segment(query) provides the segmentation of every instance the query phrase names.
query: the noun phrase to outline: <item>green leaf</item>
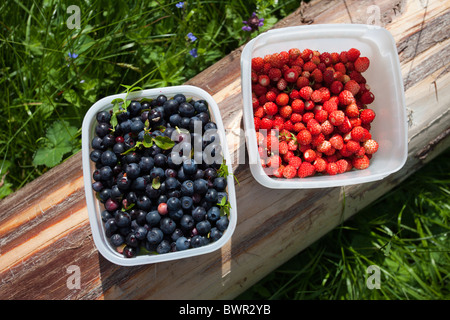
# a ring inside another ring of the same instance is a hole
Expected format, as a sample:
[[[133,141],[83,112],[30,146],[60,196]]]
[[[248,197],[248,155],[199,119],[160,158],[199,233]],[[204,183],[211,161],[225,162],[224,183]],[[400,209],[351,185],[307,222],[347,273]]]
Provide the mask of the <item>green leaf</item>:
[[[152,188],[156,190],[160,188],[161,184],[159,176],[155,177],[152,181]]]
[[[175,144],[176,143],[169,138],[170,137],[164,136],[158,136],[153,139],[156,145],[160,148],[166,150],[171,149]]]
[[[143,144],[145,148],[150,148],[153,144],[153,140],[150,134],[146,132],[144,134],[144,139]]]
[[[35,166],[42,165],[49,167],[54,167],[62,161],[64,155],[72,151],[75,143],[74,137],[77,132],[77,128],[69,125],[69,123],[65,121],[55,121],[47,132],[44,140],[45,144],[36,151],[33,158],[33,163]]]

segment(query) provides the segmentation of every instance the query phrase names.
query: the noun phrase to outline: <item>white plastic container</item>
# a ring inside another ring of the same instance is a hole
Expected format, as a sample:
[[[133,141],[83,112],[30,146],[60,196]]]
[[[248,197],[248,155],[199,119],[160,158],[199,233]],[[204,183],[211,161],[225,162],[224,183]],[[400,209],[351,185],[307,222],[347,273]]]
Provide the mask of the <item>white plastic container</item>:
[[[90,143],[95,134],[96,115],[99,111],[112,109],[111,101],[118,98],[125,99],[126,94],[118,94],[103,98],[94,104],[88,111],[85,116],[82,127],[82,152],[83,170],[86,199],[91,229],[95,245],[101,254],[110,261],[116,264],[124,266],[131,266],[161,262],[196,256],[212,252],[222,247],[231,237],[235,229],[237,217],[235,187],[232,175],[228,176],[227,181],[227,189],[229,201],[231,207],[229,217],[229,226],[224,232],[222,237],[215,242],[198,248],[192,248],[182,251],[153,255],[140,255],[133,258],[126,258],[115,250],[109,243],[105,233],[101,215],[103,208],[101,203],[96,199],[95,194],[92,188],[92,175],[95,165],[90,159],[90,153],[92,150]],[[210,110],[211,118],[217,125],[219,135],[221,143],[223,156],[226,161],[228,167],[228,171],[232,174],[231,160],[226,141],[225,132],[218,106],[212,97],[205,91],[197,87],[186,85],[179,86],[167,87],[133,92],[128,95],[127,100],[147,98],[156,98],[158,95],[163,94],[170,98],[179,93],[184,94],[187,98],[200,99],[207,101]]]
[[[269,188],[293,189],[298,188],[317,188],[332,187],[357,184],[380,180],[402,168],[406,161],[408,152],[407,123],[403,82],[396,45],[392,35],[384,28],[373,26],[353,24],[326,24],[291,27],[271,30],[256,37],[245,46],[241,55],[241,78],[242,84],[244,124],[251,171],[256,181]],[[364,170],[352,170],[343,174],[331,175],[318,175],[305,178],[298,178],[288,179],[269,177],[263,170],[257,149],[256,135],[253,117],[251,82],[251,58],[283,51],[287,51],[292,48],[317,50],[321,52],[336,52],[347,51],[353,47],[359,49],[362,55],[370,58],[370,68],[363,74],[376,98],[370,106],[377,114],[371,128],[372,137],[379,143],[379,150],[373,157],[369,167]]]

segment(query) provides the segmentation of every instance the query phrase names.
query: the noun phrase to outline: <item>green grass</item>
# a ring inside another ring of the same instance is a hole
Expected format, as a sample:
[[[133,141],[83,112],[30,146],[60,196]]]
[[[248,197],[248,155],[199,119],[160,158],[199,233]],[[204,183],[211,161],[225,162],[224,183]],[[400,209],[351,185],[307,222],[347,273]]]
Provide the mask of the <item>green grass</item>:
[[[298,1],[231,0],[185,1],[184,9],[176,7],[177,1],[156,1],[50,0],[7,0],[0,4],[0,110],[0,199],[12,192],[17,190],[49,169],[80,150],[80,128],[85,113],[92,104],[103,97],[125,91],[121,84],[149,88],[182,84],[256,35],[242,30],[242,21],[248,19],[255,10],[265,20],[265,25],[259,31],[264,31],[298,7]],[[71,4],[80,8],[80,29],[70,29],[74,12],[66,10]],[[192,43],[186,36],[191,31],[198,39]],[[188,52],[195,48],[199,56],[195,58]],[[79,55],[75,58],[70,58],[69,53]],[[54,155],[46,159],[45,154]]]
[[[334,300],[338,299],[429,300],[450,300],[450,176],[449,149],[410,177],[400,185],[358,213],[352,218],[291,259],[238,297],[238,299],[315,299]],[[366,283],[373,274],[366,269],[372,265],[380,269],[379,289],[369,289]]]

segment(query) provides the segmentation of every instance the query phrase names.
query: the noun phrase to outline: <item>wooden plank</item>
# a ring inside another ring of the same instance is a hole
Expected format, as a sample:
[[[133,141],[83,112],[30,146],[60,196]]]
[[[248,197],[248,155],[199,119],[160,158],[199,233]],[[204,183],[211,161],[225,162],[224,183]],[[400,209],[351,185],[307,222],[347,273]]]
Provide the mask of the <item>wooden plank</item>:
[[[450,1],[336,1],[316,0],[306,5],[302,4],[298,10],[277,24],[275,28],[312,23],[376,23],[391,31],[396,41],[401,61],[409,119],[409,157],[403,169],[382,181],[355,186],[309,190],[270,190],[259,185],[251,175],[246,164],[234,165],[235,173],[240,182],[237,187],[238,223],[233,237],[221,250],[198,257],[138,267],[119,267],[105,260],[98,252],[93,243],[85,204],[80,153],[0,202],[0,299],[218,299],[233,298],[346,219],[400,183],[408,176],[449,146],[450,100],[450,75],[448,71],[449,27],[448,11]],[[241,127],[242,103],[240,88],[240,55],[242,47],[187,82],[207,90],[218,102],[227,132],[230,149],[237,156],[245,157],[246,152],[243,138],[235,135]],[[80,272],[80,288],[73,287],[70,270],[74,265]],[[345,207],[342,200],[345,193]]]

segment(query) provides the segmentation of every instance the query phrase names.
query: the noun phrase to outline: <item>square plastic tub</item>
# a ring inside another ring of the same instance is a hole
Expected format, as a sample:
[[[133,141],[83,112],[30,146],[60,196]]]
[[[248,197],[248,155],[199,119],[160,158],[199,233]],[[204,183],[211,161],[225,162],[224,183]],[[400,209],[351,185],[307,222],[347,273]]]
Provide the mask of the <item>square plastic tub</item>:
[[[298,26],[271,30],[256,37],[245,46],[241,55],[241,77],[242,85],[244,125],[249,156],[249,163],[252,174],[259,183],[269,188],[291,189],[335,187],[363,183],[380,180],[402,168],[407,158],[408,145],[407,136],[407,124],[403,83],[395,41],[390,33],[384,28],[373,26],[354,24],[325,24],[319,25]],[[332,176],[328,175],[317,175],[305,178],[298,178],[288,179],[269,177],[263,170],[257,149],[256,134],[253,118],[251,78],[251,58],[283,51],[287,51],[292,48],[317,50],[321,52],[336,52],[347,51],[353,47],[359,49],[362,55],[370,58],[370,68],[363,74],[376,98],[370,106],[377,114],[371,128],[372,137],[379,143],[379,149],[372,159],[369,167],[364,170],[352,170],[345,173]]]
[[[91,141],[95,134],[96,119],[96,115],[99,111],[112,109],[112,101],[118,98],[125,99],[126,94],[119,94],[108,96],[98,101],[89,109],[84,118],[82,128],[82,156],[85,193],[90,224],[95,245],[101,254],[108,260],[118,265],[125,266],[133,266],[168,261],[196,256],[212,252],[222,247],[231,237],[235,229],[237,217],[235,187],[232,175],[227,176],[227,190],[229,202],[231,207],[229,217],[229,226],[224,232],[221,238],[215,242],[209,244],[198,248],[190,248],[186,250],[162,254],[148,255],[141,255],[131,258],[126,258],[115,250],[110,244],[105,234],[103,223],[101,218],[102,204],[98,201],[92,188],[92,175],[95,165],[90,159],[91,145]],[[178,93],[184,94],[187,98],[200,99],[206,100],[209,106],[211,120],[215,122],[217,126],[222,149],[222,153],[228,167],[228,172],[232,172],[231,162],[226,139],[225,132],[218,106],[212,97],[204,90],[194,86],[186,85],[167,87],[131,92],[126,100],[139,100],[143,98],[155,98],[162,93],[169,98]]]

